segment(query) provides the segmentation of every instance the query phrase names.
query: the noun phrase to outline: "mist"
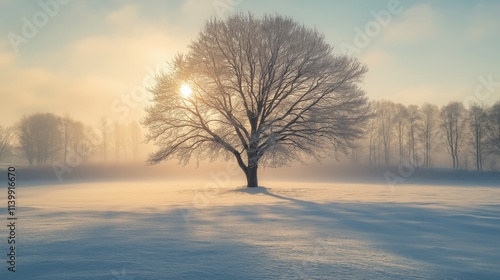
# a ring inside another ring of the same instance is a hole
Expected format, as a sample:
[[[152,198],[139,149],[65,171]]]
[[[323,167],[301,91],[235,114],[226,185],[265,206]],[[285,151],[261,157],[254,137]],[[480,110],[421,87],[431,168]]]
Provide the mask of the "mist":
[[[360,1],[270,1],[226,0],[122,1],[0,0],[0,134],[0,202],[4,220],[0,250],[0,279],[367,279],[500,279],[500,246],[500,56],[500,4],[490,0],[429,2],[388,0]]]

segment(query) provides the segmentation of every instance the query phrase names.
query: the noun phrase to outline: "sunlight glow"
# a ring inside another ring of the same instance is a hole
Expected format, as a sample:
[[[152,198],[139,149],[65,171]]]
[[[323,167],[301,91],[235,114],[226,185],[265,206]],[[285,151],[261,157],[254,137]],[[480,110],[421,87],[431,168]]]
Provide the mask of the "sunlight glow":
[[[192,90],[190,86],[186,84],[183,84],[180,88],[180,92],[182,96],[182,97],[186,98],[190,97],[193,91]]]

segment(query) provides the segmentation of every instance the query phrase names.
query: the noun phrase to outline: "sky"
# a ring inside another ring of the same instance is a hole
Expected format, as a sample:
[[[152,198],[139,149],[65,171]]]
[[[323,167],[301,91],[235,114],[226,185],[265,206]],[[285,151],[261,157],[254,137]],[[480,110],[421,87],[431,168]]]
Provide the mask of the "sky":
[[[146,89],[154,84],[154,76],[162,71],[176,53],[186,53],[188,44],[195,38],[206,20],[213,16],[224,17],[233,12],[248,11],[258,15],[279,13],[290,17],[325,34],[326,39],[334,48],[334,52],[355,56],[369,68],[362,86],[371,100],[385,99],[406,104],[434,103],[440,106],[452,101],[492,103],[500,100],[500,17],[500,1],[450,1],[382,0],[368,1],[200,0],[150,1],[48,0],[30,1],[0,0],[0,125],[12,125],[24,115],[39,112],[51,112],[61,115],[67,114],[95,127],[102,116],[125,122],[142,117],[150,94]]]

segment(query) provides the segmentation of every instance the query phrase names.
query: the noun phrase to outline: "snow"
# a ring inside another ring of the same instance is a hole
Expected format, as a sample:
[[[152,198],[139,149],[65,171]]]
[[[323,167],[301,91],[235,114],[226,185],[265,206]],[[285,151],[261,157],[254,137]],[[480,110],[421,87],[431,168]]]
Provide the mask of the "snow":
[[[250,189],[235,187],[243,182],[233,182],[226,188],[208,188],[205,181],[128,180],[124,181],[78,182],[59,184],[35,184],[19,188],[17,273],[8,272],[5,262],[7,249],[6,239],[1,243],[2,267],[0,279],[229,279],[500,279],[500,188],[494,186],[404,185],[341,183],[269,182],[264,188]],[[5,192],[1,192],[0,201],[6,201]],[[1,234],[6,237],[7,231],[2,226]]]

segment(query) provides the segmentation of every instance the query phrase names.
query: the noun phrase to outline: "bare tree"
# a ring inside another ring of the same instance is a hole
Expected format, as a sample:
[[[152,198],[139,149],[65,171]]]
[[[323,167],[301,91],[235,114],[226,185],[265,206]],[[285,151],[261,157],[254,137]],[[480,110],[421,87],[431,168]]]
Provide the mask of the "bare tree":
[[[98,138],[99,138],[95,131],[90,127],[85,125],[79,121],[72,121],[70,130],[71,132],[71,136],[69,140],[69,149],[73,156],[79,157],[79,160],[84,160],[89,158],[93,153],[99,141]]]
[[[113,134],[115,153],[115,160],[118,161],[120,160],[123,149],[124,143],[124,135],[123,126],[119,122],[115,121],[113,125]]]
[[[51,113],[38,113],[28,116],[24,116],[17,127],[17,134],[21,148],[24,152],[31,166],[35,161],[39,164],[44,164],[49,160],[54,160],[61,148],[62,141],[61,138],[61,119],[57,116]]]
[[[375,106],[371,107],[373,117],[368,121],[367,132],[368,141],[369,149],[368,163],[371,164],[376,164],[377,162],[376,151],[378,140],[377,126],[376,111],[374,110]]]
[[[101,135],[102,143],[102,148],[103,158],[105,162],[107,159],[107,155],[109,144],[112,125],[108,119],[109,118],[103,117],[102,117],[98,125],[98,129]]]
[[[489,148],[490,146],[492,154],[500,155],[500,101],[494,104],[489,110],[489,118],[488,116],[489,121],[488,138]]]
[[[423,163],[425,167],[431,167],[431,157],[433,145],[438,134],[439,108],[435,105],[426,103],[421,106],[422,118],[422,139],[424,154],[423,158],[424,162]]]
[[[472,138],[472,144],[474,148],[474,152],[477,170],[482,170],[483,166],[483,160],[486,149],[487,142],[486,136],[488,127],[488,120],[487,109],[480,105],[476,104],[472,104],[468,112],[469,116],[468,118],[469,122],[468,123]]]
[[[123,160],[127,160],[128,153],[131,149],[131,141],[134,141],[131,138],[129,127],[127,124],[118,121],[114,121],[113,124],[112,138],[113,138],[115,153],[115,160],[118,161]]]
[[[420,133],[422,128],[421,125],[421,121],[422,119],[419,107],[416,105],[409,105],[407,109],[408,133],[408,150],[409,152],[408,157],[410,161],[413,166],[419,166],[419,160],[420,158],[417,151],[418,149],[418,136]]]
[[[351,149],[350,150],[350,158],[352,163],[354,164],[358,164],[360,160],[360,155],[362,151],[363,146],[362,145],[360,142],[361,141],[355,141],[352,145]]]
[[[399,157],[399,164],[403,164],[405,135],[407,134],[408,112],[406,107],[402,104],[396,104],[395,111],[395,123],[398,143]]]
[[[2,127],[0,124],[0,159],[2,159],[2,157],[6,152],[12,139],[12,129],[8,127]]]
[[[176,156],[181,163],[187,163],[191,157],[216,159],[220,156],[234,157],[246,176],[248,187],[258,187],[257,172],[259,165],[272,166],[286,165],[304,155],[319,158],[337,151],[346,152],[353,142],[361,136],[366,121],[369,117],[369,104],[363,90],[358,87],[367,69],[354,58],[334,54],[332,48],[318,31],[303,26],[288,18],[277,15],[256,18],[252,15],[236,14],[224,20],[212,19],[207,22],[196,39],[189,46],[189,52],[174,59],[169,73],[165,73],[157,78],[157,84],[153,89],[153,105],[148,108],[143,124],[149,128],[148,141],[154,141],[160,149],[149,156],[149,163],[153,164]]]
[[[73,134],[74,122],[69,116],[70,115],[65,115],[61,120],[61,125],[63,140],[63,162],[66,163],[67,161],[69,147],[71,139],[71,138],[75,137],[71,134]]]
[[[445,141],[448,151],[451,155],[453,164],[453,168],[459,168],[459,156],[462,149],[465,137],[466,110],[461,102],[452,102],[447,105],[442,107],[440,113],[441,127],[445,136]]]
[[[23,150],[28,161],[31,166],[35,159],[36,155],[36,151],[34,126],[32,125],[33,121],[32,118],[25,117],[24,115],[20,122],[16,127],[16,131],[21,150]]]
[[[79,142],[76,150],[79,155],[80,156],[84,159],[87,160],[97,153],[98,151],[98,146],[100,142],[100,138],[97,132],[93,127],[89,126],[86,125],[83,130],[83,136],[84,134],[83,140]]]
[[[394,119],[395,105],[392,101],[382,100],[375,103],[376,111],[377,121],[379,137],[380,141],[379,146],[383,147],[384,165],[390,165],[391,151],[391,145],[394,137]]]
[[[139,151],[139,147],[141,140],[141,135],[142,135],[140,126],[139,125],[136,121],[129,122],[128,129],[130,140],[129,142],[130,144],[132,155],[134,160],[138,160]]]

